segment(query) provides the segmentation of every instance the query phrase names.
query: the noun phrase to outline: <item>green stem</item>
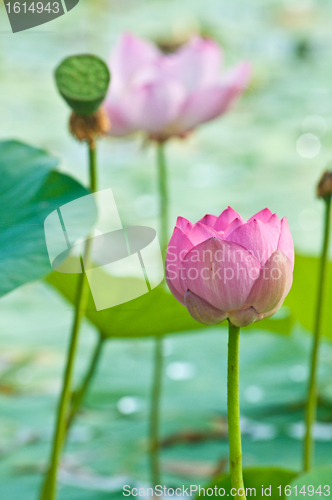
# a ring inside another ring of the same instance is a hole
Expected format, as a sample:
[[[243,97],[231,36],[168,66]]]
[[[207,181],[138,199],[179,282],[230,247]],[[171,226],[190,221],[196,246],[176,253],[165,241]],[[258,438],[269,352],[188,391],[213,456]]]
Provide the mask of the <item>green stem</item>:
[[[304,441],[304,454],[303,471],[310,471],[313,462],[314,450],[313,428],[316,420],[318,395],[317,386],[317,376],[319,357],[319,351],[321,335],[321,329],[322,311],[324,296],[324,289],[328,256],[328,251],[330,232],[331,210],[331,195],[325,199],[326,204],[324,236],[323,245],[320,263],[320,267],[317,298],[316,312],[314,328],[314,335],[311,362],[311,367],[307,402],[305,422],[306,430]]]
[[[160,431],[160,415],[161,393],[163,366],[163,337],[156,337],[155,340],[154,365],[153,382],[151,401],[150,418],[150,456],[151,478],[152,486],[154,487],[161,484],[160,465],[160,459],[159,455],[160,449],[160,439],[159,435]]]
[[[231,486],[238,491],[242,488],[244,490],[232,498],[246,500],[243,480],[242,467],[242,451],[241,442],[240,419],[239,390],[239,350],[240,328],[233,326],[229,321],[228,363],[228,381],[227,392],[228,414],[228,430],[229,442],[230,466]]]
[[[161,484],[160,457],[160,413],[163,366],[163,337],[155,336],[154,366],[153,381],[152,387],[150,413],[150,441],[149,445],[151,481],[153,486]],[[165,258],[168,241],[168,201],[167,174],[165,154],[163,143],[157,143],[157,159],[160,201],[160,235],[161,249],[164,260]]]
[[[168,242],[168,202],[169,204],[168,196],[167,175],[166,160],[165,156],[164,143],[157,143],[157,159],[159,179],[160,206],[160,233],[161,249],[164,258],[166,253]]]
[[[40,500],[55,500],[57,496],[57,483],[58,469],[62,451],[66,435],[66,430],[70,406],[71,390],[75,359],[78,342],[80,326],[85,313],[88,297],[89,288],[87,280],[85,276],[84,265],[89,261],[92,241],[90,238],[86,240],[84,251],[84,256],[81,260],[82,272],[79,278],[75,307],[75,312],[65,370],[62,390],[58,407],[57,417],[52,450],[50,467],[43,485]],[[90,188],[93,193],[96,189],[96,151],[95,144],[91,143],[89,146]]]
[[[66,428],[66,424],[70,405],[71,387],[75,356],[77,348],[79,329],[85,310],[88,292],[88,287],[84,272],[82,272],[79,279],[76,302],[75,316],[73,325],[64,378],[62,391],[58,409],[56,426],[53,441],[53,446],[51,458],[51,465],[42,491],[41,500],[54,500],[56,497],[56,487],[58,467],[65,438]],[[85,248],[84,263],[88,257],[90,249],[89,239]],[[81,257],[81,263],[83,267],[83,260]]]
[[[97,191],[97,167],[96,148],[96,144],[93,140],[89,145],[89,163],[90,185],[90,189],[93,193]]]
[[[66,439],[69,430],[84,399],[86,393],[89,387],[99,362],[105,338],[104,339],[100,334],[87,372],[84,378],[80,389],[72,395],[71,404],[71,408],[67,423],[67,430],[65,438]],[[96,143],[92,141],[89,146],[89,163],[90,185],[91,192],[97,192],[97,172]]]
[[[82,403],[90,385],[99,363],[102,351],[104,344],[105,338],[99,335],[95,350],[93,355],[87,372],[84,378],[81,386],[79,390],[75,392],[72,398],[71,407],[69,415],[67,422],[67,434]]]

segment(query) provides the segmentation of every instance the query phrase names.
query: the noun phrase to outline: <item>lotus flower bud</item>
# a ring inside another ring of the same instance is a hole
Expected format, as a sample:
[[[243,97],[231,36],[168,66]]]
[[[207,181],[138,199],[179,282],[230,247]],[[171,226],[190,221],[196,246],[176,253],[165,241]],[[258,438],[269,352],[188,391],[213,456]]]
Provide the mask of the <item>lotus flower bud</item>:
[[[317,196],[320,198],[326,199],[327,197],[332,196],[332,171],[326,170],[323,174],[317,187]]]
[[[178,217],[175,229],[168,246],[166,262],[166,279],[170,290],[177,300],[186,307],[193,318],[206,325],[214,325],[228,318],[233,325],[242,327],[271,316],[278,311],[291,287],[294,263],[294,248],[292,238],[286,218],[280,219],[267,208],[256,214],[246,222],[236,211],[229,207],[220,216],[206,215],[194,225],[183,217]]]

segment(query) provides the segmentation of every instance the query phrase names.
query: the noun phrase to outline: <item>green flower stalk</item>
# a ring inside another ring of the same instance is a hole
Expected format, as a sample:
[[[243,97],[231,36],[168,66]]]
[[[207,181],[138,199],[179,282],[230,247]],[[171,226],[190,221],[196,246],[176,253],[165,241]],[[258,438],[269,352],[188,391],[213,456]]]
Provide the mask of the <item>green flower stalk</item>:
[[[110,79],[109,71],[104,62],[94,56],[85,55],[70,57],[64,60],[57,69],[55,75],[59,91],[73,110],[70,120],[70,131],[79,141],[86,142],[88,146],[90,186],[91,192],[96,192],[97,186],[96,140],[108,132],[109,124],[107,116],[99,107],[106,95]],[[88,299],[89,287],[84,268],[90,260],[91,247],[92,239],[88,238],[85,245],[84,254],[80,257],[82,269],[78,283],[74,317],[61,394],[58,408],[49,469],[42,490],[40,500],[55,500],[57,496],[57,482],[58,470],[62,452],[66,438],[67,431],[82,400],[86,389],[91,379],[99,358],[102,345],[98,345],[86,378],[81,389],[71,402],[71,389],[80,328],[86,309]]]
[[[230,457],[230,467],[231,485],[240,493],[233,498],[246,500],[243,480],[242,465],[242,450],[241,441],[240,418],[239,389],[239,350],[240,328],[233,325],[229,321],[228,361],[228,375],[227,394],[228,416],[229,455]]]
[[[51,464],[42,489],[41,500],[55,500],[57,496],[57,479],[58,469],[63,447],[65,441],[69,415],[70,413],[71,390],[75,358],[76,354],[81,323],[84,317],[88,298],[89,286],[84,271],[80,274],[77,290],[77,295],[75,307],[75,313],[71,335],[64,376],[63,385],[58,408],[56,424],[53,441],[50,464]],[[96,174],[95,149],[92,151],[89,145],[90,157],[91,187],[96,187]],[[84,270],[84,264],[89,261],[91,249],[91,239],[88,239],[85,244],[84,255],[80,257],[82,270]]]
[[[163,366],[163,337],[156,337],[154,341],[155,342],[154,349],[154,366],[152,390],[151,394],[150,417],[150,441],[149,445],[151,481],[153,488],[161,484],[160,452],[160,414]]]
[[[317,383],[319,360],[319,351],[321,339],[321,326],[325,289],[326,271],[328,260],[328,251],[330,235],[331,217],[332,176],[332,172],[326,171],[323,175],[317,189],[317,195],[325,202],[325,218],[323,244],[320,262],[320,269],[319,274],[316,311],[314,329],[314,334],[311,360],[310,375],[305,419],[306,433],[305,431],[303,454],[303,471],[310,471],[314,458],[314,445],[313,430],[316,419],[318,398]]]
[[[82,404],[89,387],[96,372],[99,364],[105,341],[105,338],[99,335],[88,369],[84,377],[81,385],[79,389],[75,391],[72,397],[71,402],[69,415],[67,421],[67,428],[66,437],[69,431],[78,412]]]
[[[168,235],[169,203],[167,175],[167,168],[166,163],[164,142],[157,142],[157,156],[158,174],[159,182],[160,204],[160,239],[162,254],[164,259],[166,258],[166,254],[168,241]]]
[[[154,368],[150,410],[150,434],[149,445],[150,461],[151,481],[154,488],[157,485],[161,484],[160,457],[160,413],[163,369],[163,337],[156,336],[155,340],[154,359]],[[160,202],[160,240],[163,259],[165,259],[168,240],[168,199],[167,172],[164,147],[164,142],[157,142],[157,160],[159,184]]]

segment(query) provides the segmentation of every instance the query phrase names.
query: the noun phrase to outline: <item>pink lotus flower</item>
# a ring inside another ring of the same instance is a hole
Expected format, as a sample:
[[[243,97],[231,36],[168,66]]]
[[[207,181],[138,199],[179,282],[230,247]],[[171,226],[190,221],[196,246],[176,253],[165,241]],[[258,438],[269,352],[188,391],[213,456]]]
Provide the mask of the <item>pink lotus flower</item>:
[[[267,208],[250,218],[246,223],[236,211],[229,207],[220,216],[206,215],[194,225],[183,217],[178,217],[175,229],[168,246],[166,262],[166,277],[169,288],[177,300],[187,308],[192,317],[203,324],[212,325],[219,323],[228,318],[233,325],[241,327],[275,314],[281,306],[291,287],[294,262],[294,248],[292,238],[286,217],[281,220]]]
[[[139,130],[145,131],[151,138],[162,141],[172,136],[183,136],[200,124],[212,120],[226,112],[234,101],[245,89],[249,80],[250,68],[249,64],[244,62],[220,76],[222,61],[222,52],[217,43],[210,39],[195,37],[175,53],[165,55],[152,43],[125,33],[116,45],[110,64],[112,79],[109,93],[105,103],[112,125],[111,134],[115,136],[124,136]]]

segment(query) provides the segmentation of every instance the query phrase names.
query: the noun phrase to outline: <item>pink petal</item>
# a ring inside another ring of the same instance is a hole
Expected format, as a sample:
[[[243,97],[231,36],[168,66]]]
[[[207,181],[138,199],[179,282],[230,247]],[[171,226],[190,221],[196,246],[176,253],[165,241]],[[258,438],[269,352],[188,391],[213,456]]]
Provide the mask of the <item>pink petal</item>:
[[[110,92],[105,101],[105,106],[108,112],[110,119],[113,124],[110,131],[110,135],[126,135],[134,131],[143,130],[152,134],[157,134],[162,132],[177,116],[182,105],[184,96],[183,88],[176,82],[162,79],[160,75],[157,79],[141,85],[129,87],[127,91],[118,96],[114,93]]]
[[[276,250],[264,265],[257,280],[256,280],[246,302],[246,305],[254,307],[259,314],[266,313],[274,309],[287,294],[292,284],[292,266],[290,261],[287,256],[283,254],[280,250]]]
[[[250,222],[255,219],[264,222],[268,222],[268,220],[272,217],[272,213],[267,207],[251,217],[248,221],[249,222]]]
[[[243,217],[239,218],[237,216],[237,218],[233,220],[225,232],[224,231],[223,237],[226,238],[232,234],[237,228],[245,224],[246,222],[241,218]]]
[[[127,101],[126,105],[127,115],[130,113],[131,120],[137,128],[156,134],[161,132],[178,116],[179,110],[182,104],[184,95],[182,87],[176,82],[170,80],[158,79],[154,81],[138,87],[131,90],[127,97]]]
[[[243,220],[241,216],[234,210],[230,207],[227,208],[227,209],[222,212],[215,223],[214,228],[217,231],[226,231],[227,229],[234,219],[238,218],[239,220]]]
[[[177,126],[183,131],[191,130],[198,125],[212,120],[225,113],[230,107],[238,96],[243,93],[249,78],[249,68],[248,64],[244,63],[229,73],[220,84],[209,87],[198,88],[187,99],[182,109],[180,119]]]
[[[187,92],[191,92],[196,89],[216,84],[219,78],[222,59],[222,54],[220,46],[216,42],[211,39],[195,37],[187,44],[181,48],[176,53],[169,55],[165,62],[165,71],[169,74],[178,79],[184,86]]]
[[[131,134],[138,129],[130,122],[130,117],[126,116],[126,110],[122,109],[119,103],[115,103],[111,98],[107,98],[104,104],[104,107],[109,117],[111,124],[111,128],[109,134],[113,136],[118,137],[125,136]]]
[[[193,245],[197,245],[202,242],[214,236],[216,237],[220,237],[216,232],[216,231],[209,227],[199,222],[197,222],[193,227],[187,234],[187,235],[189,239],[192,243]]]
[[[146,66],[152,63],[160,56],[160,52],[155,45],[145,40],[128,33],[123,35],[118,41],[112,55],[110,65],[112,75],[111,86],[112,92],[118,93],[128,86],[131,80],[137,72],[142,70]]]
[[[188,289],[216,308],[224,312],[240,309],[244,306],[251,289],[260,271],[260,265],[256,258],[252,256],[249,252],[242,247],[226,241],[215,238],[210,238],[189,251],[182,263],[180,273],[180,282],[184,292]]]
[[[258,313],[257,312],[253,307],[249,307],[249,308],[238,310],[233,312],[229,314],[229,319],[231,323],[235,326],[240,327],[244,327],[256,321],[258,317]]]
[[[216,223],[217,219],[218,218],[214,215],[208,214],[198,221],[198,222],[205,225],[206,226],[211,227],[209,228],[214,228],[214,224]]]
[[[179,131],[183,132],[191,130],[200,124],[213,120],[226,111],[229,102],[228,100],[229,90],[220,86],[214,86],[216,87],[205,88],[201,88],[197,90],[187,98],[187,99],[181,110],[178,126]]]
[[[166,264],[166,280],[171,292],[180,303],[184,304],[184,294],[179,279],[179,275],[181,264],[187,253],[193,246],[193,245],[184,233],[177,226],[174,230],[167,249]]]
[[[176,223],[176,227],[180,228],[184,234],[187,234],[194,225],[188,220],[186,218],[179,216],[178,217]]]
[[[242,62],[230,70],[226,74],[223,78],[224,85],[228,87],[230,91],[230,97],[234,98],[243,93],[247,87],[249,83],[252,71],[251,63],[246,62]]]
[[[269,219],[267,222],[267,224],[273,228],[279,236],[280,239],[281,227],[281,222],[277,214],[273,214]]]
[[[169,272],[168,267],[169,266],[166,266],[165,271],[165,275],[166,281],[170,291],[175,298],[183,305],[185,305],[184,302],[184,294],[182,290],[181,288],[181,292],[178,291],[178,287],[176,283],[176,278],[173,277],[173,272],[172,268]]]
[[[259,261],[263,265],[269,258],[277,248],[279,238],[279,234],[276,230],[274,226],[268,223],[264,223],[259,220],[254,220],[247,223],[234,230],[226,239],[235,243],[241,245],[252,253]]]
[[[190,291],[191,290],[187,290],[184,298],[185,304],[191,316],[197,321],[206,325],[214,325],[222,322],[227,317],[227,313],[219,310],[209,304],[204,300]]]
[[[277,305],[274,309],[271,310],[266,313],[265,313],[258,315],[257,321],[268,318],[272,316],[277,313],[283,304],[284,300],[284,298],[282,298],[282,299]]]
[[[292,270],[294,267],[294,246],[292,236],[290,231],[288,222],[287,218],[284,217],[281,221],[281,231],[279,240],[277,248],[283,252],[290,260],[292,264]]]

